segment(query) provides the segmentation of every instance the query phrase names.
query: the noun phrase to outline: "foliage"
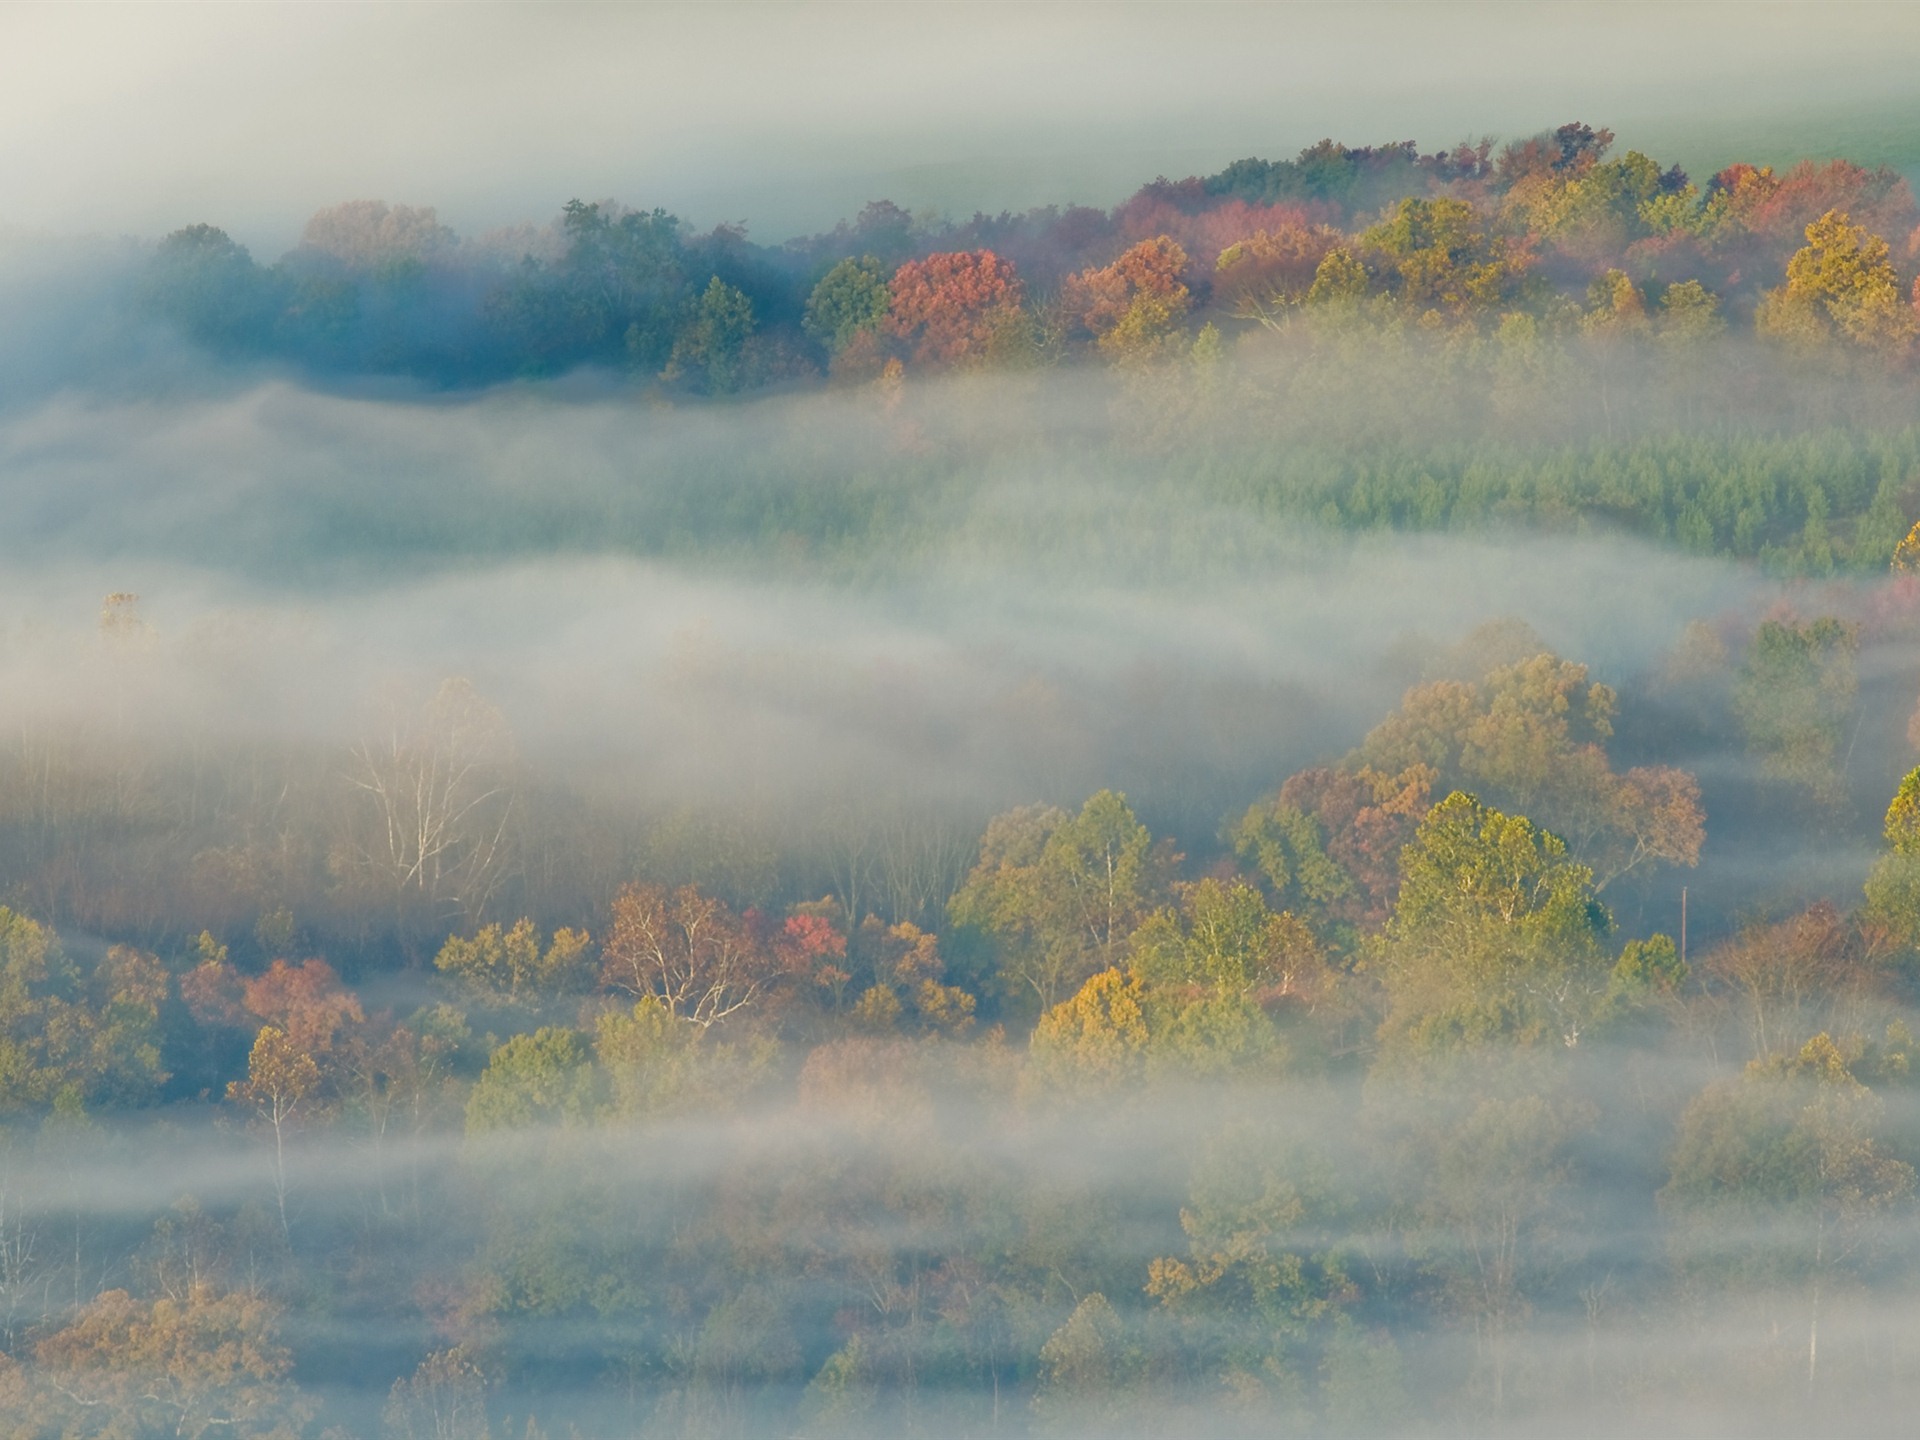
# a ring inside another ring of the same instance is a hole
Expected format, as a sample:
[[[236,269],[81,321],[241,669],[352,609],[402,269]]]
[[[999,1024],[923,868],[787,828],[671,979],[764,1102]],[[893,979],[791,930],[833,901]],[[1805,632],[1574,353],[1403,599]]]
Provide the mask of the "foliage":
[[[1091,797],[1076,817],[1055,809],[1027,808],[1000,815],[987,827],[976,866],[949,904],[952,922],[984,931],[1001,947],[1003,989],[1016,1002],[1030,993],[1042,1008],[1049,1008],[1095,973],[1115,966],[1124,957],[1127,934],[1159,896],[1166,856],[1156,853],[1150,832],[1135,817],[1121,794],[1105,790]]]
[[[1843,798],[1842,743],[1859,692],[1855,664],[1859,632],[1851,623],[1828,617],[1803,623],[1770,619],[1761,624],[1740,672],[1734,706],[1749,746],[1768,776],[1802,787],[1820,804],[1835,805]]]
[[[1496,1041],[1577,1043],[1605,993],[1608,967],[1601,946],[1612,920],[1592,895],[1592,871],[1571,859],[1562,840],[1523,817],[1506,815],[1456,791],[1431,811],[1403,855],[1401,891],[1374,961],[1390,1002],[1384,1035],[1401,1047],[1424,1051]]]
[[[544,950],[532,921],[524,917],[507,930],[496,923],[481,928],[470,938],[450,936],[434,960],[435,967],[456,980],[469,994],[482,1003],[513,1006],[584,990],[593,973],[587,933],[563,928],[554,931]]]

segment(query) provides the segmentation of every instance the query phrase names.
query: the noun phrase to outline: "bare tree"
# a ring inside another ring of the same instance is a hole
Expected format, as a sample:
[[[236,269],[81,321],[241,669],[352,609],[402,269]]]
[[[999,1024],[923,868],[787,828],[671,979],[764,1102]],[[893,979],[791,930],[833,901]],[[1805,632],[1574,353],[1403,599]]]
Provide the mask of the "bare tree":
[[[688,885],[671,892],[660,886],[634,884],[624,888],[614,903],[612,928],[603,949],[602,985],[640,997],[654,997],[674,1016],[706,1027],[753,1004],[779,975],[778,959],[724,903]]]
[[[391,704],[381,733],[355,745],[349,781],[366,799],[354,843],[354,860],[388,888],[403,911],[418,907],[436,919],[477,920],[498,887],[505,871],[508,828],[514,805],[512,782],[513,742],[504,718],[465,679],[448,679],[425,706],[413,714]]]

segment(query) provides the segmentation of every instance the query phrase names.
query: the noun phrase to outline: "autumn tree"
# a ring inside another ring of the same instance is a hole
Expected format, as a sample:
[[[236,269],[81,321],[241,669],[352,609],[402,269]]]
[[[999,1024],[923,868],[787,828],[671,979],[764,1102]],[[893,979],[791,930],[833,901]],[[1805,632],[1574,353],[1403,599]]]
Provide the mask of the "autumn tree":
[[[860,995],[854,1007],[854,1018],[872,1028],[891,1029],[906,1020],[925,1032],[958,1038],[973,1025],[976,998],[962,987],[944,983],[946,968],[936,936],[907,921],[887,927],[873,916],[861,926],[860,948],[870,964],[875,984]]]
[[[319,1105],[322,1076],[314,1056],[274,1025],[262,1026],[250,1052],[246,1078],[228,1083],[228,1099],[251,1110],[270,1135],[273,1147],[272,1169],[275,1197],[283,1235],[290,1234],[287,1200],[289,1189],[286,1149],[296,1124]]]
[[[40,1341],[33,1352],[38,1367],[70,1405],[68,1427],[52,1433],[74,1436],[237,1436],[281,1440],[301,1432],[314,1410],[288,1381],[293,1357],[277,1335],[278,1308],[263,1296],[245,1291],[218,1291],[205,1284],[192,1286],[184,1296],[142,1300],[121,1289],[104,1292],[86,1305],[69,1323]]]
[[[1114,967],[1090,977],[1075,995],[1042,1013],[1030,1043],[1034,1075],[1051,1091],[1098,1095],[1137,1079],[1143,1071],[1149,1039],[1145,989],[1138,979]]]
[[[1138,242],[1105,267],[1090,268],[1068,277],[1062,289],[1061,306],[1092,337],[1103,354],[1120,363],[1137,363],[1165,350],[1191,306],[1191,293],[1182,278],[1189,260],[1184,248],[1165,235]]]
[[[1296,225],[1257,231],[1222,250],[1216,260],[1213,281],[1214,302],[1237,318],[1251,319],[1268,326],[1278,325],[1290,307],[1305,301],[1325,257],[1343,242],[1341,232],[1329,226]]]
[[[374,200],[349,201],[317,211],[304,225],[300,246],[363,269],[409,261],[419,263],[447,258],[458,248],[459,240],[453,231],[439,221],[435,207],[417,207]]]
[[[1400,854],[1431,805],[1431,789],[1438,776],[1432,767],[1418,763],[1395,775],[1364,765],[1357,770],[1316,767],[1290,776],[1277,793],[1255,802],[1227,833],[1241,862],[1265,880],[1278,905],[1309,920],[1323,934],[1350,950],[1359,931],[1377,929],[1389,916],[1398,887]]]
[[[311,1055],[330,1055],[344,1030],[365,1020],[359,998],[346,988],[328,962],[317,957],[296,964],[277,958],[264,973],[241,981],[241,1005],[250,1015],[279,1028],[293,1046]]]
[[[1513,809],[1538,816],[1594,868],[1598,888],[1657,863],[1693,865],[1705,836],[1697,781],[1685,772],[1658,765],[1614,772],[1605,751],[1617,699],[1610,687],[1591,680],[1585,666],[1542,653],[1492,668],[1476,681],[1437,680],[1408,691],[1398,710],[1369,733],[1347,762],[1390,774],[1418,765],[1429,767],[1444,785],[1467,787]]]
[[[632,884],[623,889],[614,902],[611,925],[602,949],[600,986],[639,998],[653,996],[673,1016],[705,1028],[749,1008],[761,999],[782,974],[780,959],[724,902],[688,885],[671,891],[656,885]]]
[[[936,253],[900,266],[891,279],[886,329],[909,347],[913,359],[923,364],[952,365],[982,360],[1004,329],[1018,322],[1026,292],[1011,263],[989,250]]]
[[[1743,1023],[1748,1055],[1764,1060],[1794,1046],[1814,1027],[1849,1028],[1856,1019],[1855,1009],[1876,981],[1861,931],[1830,902],[1819,902],[1780,921],[1752,923],[1702,957],[1697,968],[1708,989],[1730,999]]]
[[[1767,293],[1755,318],[1757,332],[1803,348],[1837,342],[1884,354],[1902,354],[1910,347],[1920,323],[1901,286],[1884,239],[1855,224],[1844,213],[1830,210],[1805,228],[1807,244],[1788,261],[1785,286]]]
[[[1103,791],[1090,798],[1076,817],[1051,807],[1029,807],[1005,813],[990,823],[981,843],[980,859],[948,907],[952,921],[984,931],[1000,947],[1003,984],[1013,994],[1029,993],[1042,1009],[1049,1008],[1090,976],[1122,962],[1127,936],[1159,896],[1168,859],[1117,792]]]
[[[459,1347],[428,1354],[410,1377],[394,1381],[382,1417],[386,1440],[490,1440],[491,1434],[485,1400],[486,1384],[484,1375]]]
[[[481,928],[470,937],[450,936],[435,958],[435,968],[457,981],[468,994],[485,1004],[512,1006],[539,1003],[583,990],[591,982],[593,971],[589,936],[583,931],[562,928],[554,931],[544,947],[531,919],[523,918],[507,929],[496,923]]]
[[[57,1101],[84,1104],[105,1099],[134,1104],[149,1098],[166,1076],[160,1062],[160,1008],[171,988],[165,971],[155,957],[127,946],[113,946],[91,972],[84,974],[65,953],[54,930],[14,911],[0,908],[0,1108],[50,1107]]]

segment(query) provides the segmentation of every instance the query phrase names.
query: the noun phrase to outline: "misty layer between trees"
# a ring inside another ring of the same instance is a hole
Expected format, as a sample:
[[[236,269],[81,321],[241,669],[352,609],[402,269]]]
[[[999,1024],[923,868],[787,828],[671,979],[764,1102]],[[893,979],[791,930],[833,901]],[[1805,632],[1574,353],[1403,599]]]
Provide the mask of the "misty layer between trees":
[[[1733,168],[1703,187],[1572,125],[1501,151],[1331,147],[1145,190],[1125,207],[948,224],[876,207],[834,234],[772,250],[609,205],[573,205],[551,231],[461,242],[421,210],[358,204],[320,214],[296,254],[265,268],[206,228],[121,254],[18,258],[3,283],[38,298],[0,354],[9,520],[0,549],[0,1436],[342,1436],[1893,1433],[1915,1401],[1920,917],[1920,476],[1905,184],[1855,167]]]

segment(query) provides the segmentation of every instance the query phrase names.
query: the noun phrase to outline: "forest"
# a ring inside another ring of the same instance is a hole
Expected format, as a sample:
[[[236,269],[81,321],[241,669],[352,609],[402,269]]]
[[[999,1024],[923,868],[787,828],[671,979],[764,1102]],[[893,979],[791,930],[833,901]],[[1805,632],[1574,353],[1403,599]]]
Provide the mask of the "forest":
[[[0,1102],[0,1440],[219,1435],[364,1440],[601,1437],[1905,1433],[1920,1377],[1920,345],[1920,210],[1901,176],[1836,160],[1689,176],[1576,123],[1500,146],[1335,145],[1144,187],[1112,211],[1069,206],[959,220],[875,202],[833,231],[771,246],[610,201],[570,201],[552,224],[460,238],[425,208],[356,201],[316,213],[297,249],[265,266],[213,225],[0,265],[20,320],[0,350]]]

